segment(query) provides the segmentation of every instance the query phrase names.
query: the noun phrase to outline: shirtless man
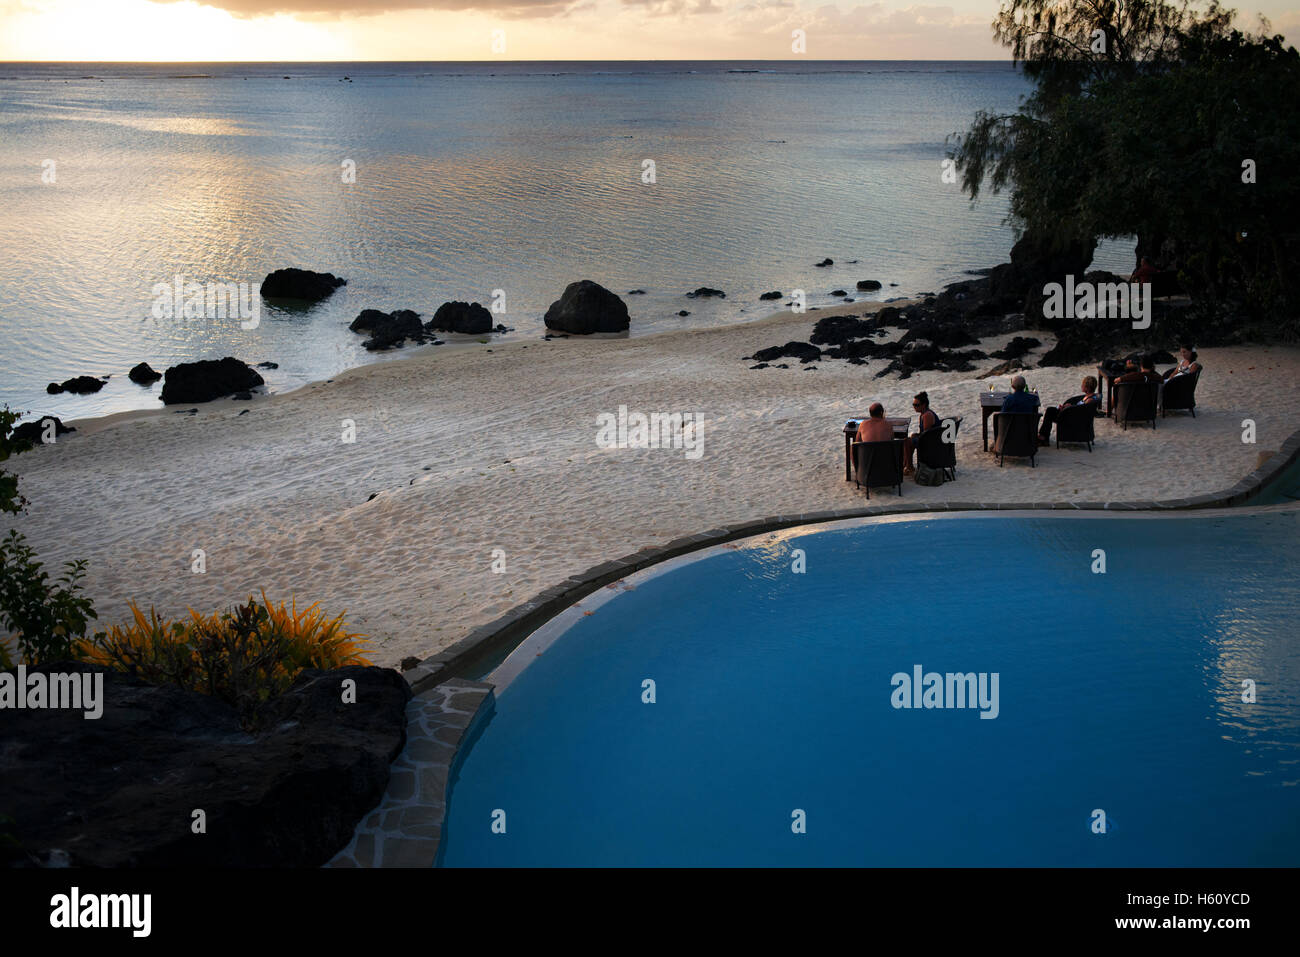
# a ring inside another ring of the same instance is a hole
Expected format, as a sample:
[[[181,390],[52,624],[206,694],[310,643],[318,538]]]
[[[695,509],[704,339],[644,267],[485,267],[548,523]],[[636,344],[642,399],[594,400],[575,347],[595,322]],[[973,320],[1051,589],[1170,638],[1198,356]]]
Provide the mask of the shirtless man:
[[[891,425],[884,417],[884,410],[881,403],[875,402],[869,408],[869,416],[861,421],[856,434],[856,440],[860,442],[893,441],[893,430]]]

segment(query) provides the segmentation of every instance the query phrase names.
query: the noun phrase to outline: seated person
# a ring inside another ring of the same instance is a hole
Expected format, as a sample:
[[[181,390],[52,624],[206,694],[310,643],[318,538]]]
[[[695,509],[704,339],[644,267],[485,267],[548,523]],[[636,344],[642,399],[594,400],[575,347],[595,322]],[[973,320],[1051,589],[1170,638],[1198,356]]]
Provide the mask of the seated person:
[[[875,402],[869,408],[869,416],[860,422],[855,438],[859,442],[892,441],[893,437],[892,425],[884,417],[884,411],[881,403]]]
[[[1159,273],[1155,266],[1151,263],[1147,257],[1142,257],[1139,265],[1135,271],[1131,274],[1129,281],[1132,283],[1151,283],[1155,281]]]
[[[1154,359],[1152,355],[1146,354],[1141,357],[1139,370],[1127,372],[1116,380],[1116,384],[1136,382],[1157,383],[1163,380],[1154,368]]]
[[[1013,392],[1005,398],[1000,411],[1004,413],[1035,413],[1038,409],[1038,398],[1027,391],[1025,378],[1021,375],[1016,375],[1011,382]]]
[[[1189,346],[1184,345],[1180,350],[1179,364],[1165,373],[1164,377],[1165,381],[1178,375],[1198,373],[1202,368],[1197,359],[1197,352]]]
[[[917,442],[921,433],[939,424],[940,420],[937,414],[930,407],[928,393],[923,391],[914,396],[913,407],[919,417],[918,432],[910,434],[905,438],[903,451],[904,463],[904,475],[914,474],[913,458]]]
[[[1081,383],[1083,394],[1071,397],[1066,400],[1056,407],[1050,407],[1044,410],[1044,416],[1039,431],[1039,442],[1046,445],[1050,440],[1052,428],[1062,410],[1078,405],[1086,405],[1095,406],[1099,404],[1100,398],[1097,392],[1098,382],[1096,377],[1090,375],[1084,377]]]

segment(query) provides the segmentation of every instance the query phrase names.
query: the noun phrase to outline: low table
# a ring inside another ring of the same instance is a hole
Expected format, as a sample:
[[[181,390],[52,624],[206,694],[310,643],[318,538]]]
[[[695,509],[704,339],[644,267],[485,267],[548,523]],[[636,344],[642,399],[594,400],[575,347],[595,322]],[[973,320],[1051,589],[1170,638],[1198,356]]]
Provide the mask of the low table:
[[[843,428],[845,444],[845,481],[852,481],[852,453],[851,449],[858,426],[863,419],[848,419]],[[886,417],[885,421],[889,422],[892,427],[895,440],[906,438],[911,417]]]
[[[988,421],[992,414],[1001,411],[1003,402],[1012,393],[1004,391],[980,391],[980,401],[982,416],[982,438],[984,451],[988,451]],[[1034,397],[1036,408],[1039,404],[1037,393],[1030,393]]]

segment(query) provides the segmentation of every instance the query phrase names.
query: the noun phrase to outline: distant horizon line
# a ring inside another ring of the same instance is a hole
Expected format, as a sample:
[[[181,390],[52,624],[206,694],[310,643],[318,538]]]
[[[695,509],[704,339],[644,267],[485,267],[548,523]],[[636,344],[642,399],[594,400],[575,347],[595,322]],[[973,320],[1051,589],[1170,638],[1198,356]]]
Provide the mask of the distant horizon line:
[[[197,64],[299,64],[354,63],[410,64],[431,63],[484,64],[495,63],[656,63],[757,62],[794,63],[803,62],[840,63],[876,63],[1011,62],[1011,58],[965,57],[923,58],[881,58],[865,59],[814,57],[779,58],[765,57],[718,57],[720,58],[660,59],[579,58],[547,59],[459,59],[437,60],[415,59],[326,59],[304,60],[279,59],[235,60],[64,60],[58,59],[0,60],[0,65],[68,64],[142,65]]]

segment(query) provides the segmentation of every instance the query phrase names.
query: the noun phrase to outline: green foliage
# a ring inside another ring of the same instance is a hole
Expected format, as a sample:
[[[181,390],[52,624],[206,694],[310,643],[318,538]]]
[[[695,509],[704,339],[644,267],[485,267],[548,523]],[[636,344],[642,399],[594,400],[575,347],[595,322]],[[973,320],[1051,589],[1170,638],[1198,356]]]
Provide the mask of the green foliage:
[[[31,664],[47,663],[77,657],[79,644],[84,637],[88,621],[96,617],[90,599],[80,594],[86,562],[82,560],[66,563],[64,573],[53,581],[24,539],[16,530],[11,530],[7,537],[0,541],[0,626],[9,631],[15,639],[21,658]]]
[[[86,565],[84,560],[65,563],[64,573],[53,581],[23,536],[13,529],[0,541],[0,630],[0,669],[14,666],[6,640],[15,642],[20,659],[34,665],[77,657],[89,620],[96,618],[91,601],[80,593]],[[14,439],[12,432],[18,416],[7,407],[0,409],[0,462],[31,448],[31,443]],[[17,476],[0,470],[0,512],[20,513],[27,501],[17,492]]]
[[[20,415],[3,406],[0,410],[0,462],[7,460],[10,456],[26,450],[30,447],[29,443],[14,440],[12,436],[13,428]],[[17,490],[17,476],[0,469],[0,512],[19,513],[26,503]]]
[[[951,152],[972,200],[984,189],[1010,192],[1010,220],[1025,232],[1093,238],[1138,236],[1140,244],[1177,272],[1185,287],[1203,299],[1241,301],[1247,318],[1270,318],[1294,335],[1300,296],[1293,264],[1300,258],[1300,110],[1300,55],[1278,36],[1244,34],[1230,27],[1234,13],[1210,2],[1204,10],[1161,2],[1116,3],[1087,0],[1007,0],[994,24],[994,33],[1013,52],[1037,87],[1013,115],[980,113]],[[1243,182],[1243,162],[1253,159],[1258,182]]]

